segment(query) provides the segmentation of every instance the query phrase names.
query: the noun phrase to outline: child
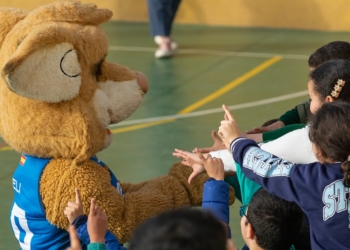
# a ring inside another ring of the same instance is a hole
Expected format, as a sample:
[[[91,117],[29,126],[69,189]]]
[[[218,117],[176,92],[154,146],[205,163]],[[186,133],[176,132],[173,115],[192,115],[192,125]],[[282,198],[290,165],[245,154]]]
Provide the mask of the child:
[[[94,197],[91,201],[90,211],[88,221],[88,229],[89,235],[91,239],[91,243],[88,246],[88,250],[106,250],[106,245],[105,247],[104,240],[105,234],[107,230],[107,217],[96,205],[96,201]],[[80,241],[78,237],[77,232],[74,226],[70,224],[69,230],[71,245],[72,246],[66,250],[82,250],[81,246]],[[67,207],[65,213],[67,213],[69,218],[71,213],[69,211],[73,212],[82,210],[82,206],[80,210],[80,206],[76,209],[70,210],[70,206]],[[80,203],[80,193],[76,188],[76,193],[77,199]]]
[[[300,229],[303,219],[303,211],[294,203],[288,202],[282,199],[268,193],[263,189],[259,189],[253,196],[250,204],[240,208],[242,236],[249,249],[253,250],[254,249],[285,250],[289,249],[296,238]]]
[[[309,95],[311,100],[310,105],[310,111],[314,114],[323,103],[332,102],[345,102],[350,103],[350,61],[338,59],[338,60],[329,61],[321,65],[311,72],[308,87]],[[287,134],[276,140],[259,145],[262,149],[279,157],[294,163],[307,164],[318,160],[317,159],[312,150],[311,143],[308,137],[309,129],[307,125],[305,128],[297,130]],[[232,160],[228,161],[224,160],[224,164],[228,168],[234,169]],[[228,159],[226,154],[229,154],[226,149],[219,154],[223,155],[222,159]],[[214,132],[215,141],[214,145],[222,144]],[[338,82],[339,79],[345,82],[344,86],[341,86]],[[180,158],[189,157],[189,154],[183,156],[179,156]],[[339,90],[333,95],[336,88]],[[182,163],[186,165],[186,160]],[[239,175],[239,169],[236,174]],[[260,188],[261,187],[257,187],[256,190]]]
[[[285,132],[289,132],[295,129],[289,128],[280,129],[287,125],[306,124],[310,113],[310,100],[308,100],[298,105],[292,110],[288,111],[279,118],[279,120],[267,126],[262,126],[251,130],[246,132],[246,133],[250,134],[261,133],[259,137],[258,142],[263,141],[269,141],[278,138],[280,133],[282,136]],[[338,59],[343,59],[350,60],[350,43],[343,41],[335,41],[327,44],[318,49],[309,57],[308,64],[311,72],[312,71],[323,63],[331,60]],[[276,129],[280,131],[271,132],[267,132]],[[297,127],[296,125],[291,127]]]
[[[242,170],[247,176],[261,185],[270,193],[290,201],[296,202],[303,210],[309,219],[312,249],[350,249],[350,213],[348,205],[350,181],[350,104],[343,102],[324,103],[316,113],[312,120],[309,135],[312,144],[312,148],[319,162],[305,165],[294,164],[260,149],[254,141],[240,137],[241,134],[235,121],[229,110],[224,105],[225,115],[225,120],[220,123],[219,134],[226,143],[230,143],[230,148],[236,162],[242,166]],[[333,89],[330,94],[336,98],[339,94],[341,87]],[[310,107],[314,105],[312,99]]]
[[[92,197],[89,216],[84,215],[79,189],[75,188],[76,196],[76,202],[68,202],[68,204],[64,211],[64,213],[67,217],[71,225],[70,232],[71,235],[79,234],[79,238],[84,240],[84,242],[89,242],[88,246],[88,250],[105,250],[103,249],[112,250],[125,250],[125,248],[119,244],[119,242],[115,236],[107,230],[107,217],[104,213],[96,204],[96,199]],[[74,248],[71,250],[75,250]]]
[[[130,241],[129,250],[200,250],[204,249],[209,250],[237,250],[232,241],[226,238],[225,227],[210,213],[198,209],[182,208],[181,209],[171,210],[154,217],[146,221],[136,228]]]

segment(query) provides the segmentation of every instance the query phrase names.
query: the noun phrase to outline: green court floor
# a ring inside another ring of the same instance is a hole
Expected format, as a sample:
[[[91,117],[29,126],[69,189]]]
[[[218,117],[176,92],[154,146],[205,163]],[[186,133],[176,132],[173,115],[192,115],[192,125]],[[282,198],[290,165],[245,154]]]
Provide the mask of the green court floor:
[[[326,43],[337,40],[350,41],[350,33],[303,31],[275,29],[241,28],[175,25],[173,35],[181,48],[173,59],[161,60],[154,58],[155,45],[150,37],[147,24],[114,22],[110,22],[102,26],[109,36],[110,50],[108,59],[145,73],[149,80],[149,90],[142,105],[127,121],[111,128],[115,134],[113,143],[109,148],[98,154],[99,158],[108,164],[121,182],[139,182],[166,174],[169,168],[177,159],[172,156],[174,148],[190,150],[196,147],[210,146],[212,143],[210,135],[211,130],[217,129],[222,118],[221,104],[232,106],[234,115],[243,132],[281,114],[307,98],[306,87],[308,76],[308,56],[315,50]],[[0,195],[1,199],[0,220],[0,249],[19,249],[10,227],[9,216],[13,193],[11,177],[19,161],[19,154],[11,150],[0,137]],[[240,232],[238,208],[241,204],[237,201],[231,207],[231,222],[232,238],[238,247],[244,245]],[[273,98],[282,96],[281,100]]]

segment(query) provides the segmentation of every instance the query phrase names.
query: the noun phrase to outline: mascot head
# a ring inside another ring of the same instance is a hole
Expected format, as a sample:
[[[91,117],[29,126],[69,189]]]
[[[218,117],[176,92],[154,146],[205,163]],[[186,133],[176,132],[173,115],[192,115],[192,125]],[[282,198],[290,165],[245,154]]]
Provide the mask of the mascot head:
[[[107,126],[119,122],[134,112],[139,105],[148,89],[147,78],[141,73],[132,71],[123,66],[106,61],[108,50],[107,36],[98,25],[109,20],[113,13],[106,9],[97,9],[94,4],[83,5],[78,2],[57,2],[39,8],[31,12],[10,8],[0,8],[0,18],[2,22],[0,29],[0,68],[1,72],[0,87],[0,133],[8,144],[19,152],[43,158],[71,158],[77,164],[87,159],[110,144],[113,138]]]

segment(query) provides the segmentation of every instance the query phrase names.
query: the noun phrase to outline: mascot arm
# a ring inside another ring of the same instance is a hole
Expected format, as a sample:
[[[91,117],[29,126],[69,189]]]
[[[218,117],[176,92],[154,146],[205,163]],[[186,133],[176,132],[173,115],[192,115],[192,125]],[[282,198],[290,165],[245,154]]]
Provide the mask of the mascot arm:
[[[72,166],[70,160],[54,159],[48,164],[43,173],[40,184],[40,191],[43,203],[45,207],[47,219],[53,224],[61,228],[67,228],[69,223],[63,212],[68,202],[75,200],[75,187],[80,189],[85,214],[89,213],[90,204],[91,198],[96,197],[98,206],[107,214],[109,223],[108,228],[118,239],[122,243],[128,241],[134,228],[145,220],[153,216],[166,210],[186,205],[197,205],[201,204],[203,185],[208,178],[205,173],[196,177],[191,185],[186,182],[191,169],[180,164],[175,164],[171,169],[168,175],[144,182],[135,186],[129,185],[124,192],[124,196],[118,193],[117,189],[110,184],[110,175],[108,171],[93,161],[88,161],[80,166]]]

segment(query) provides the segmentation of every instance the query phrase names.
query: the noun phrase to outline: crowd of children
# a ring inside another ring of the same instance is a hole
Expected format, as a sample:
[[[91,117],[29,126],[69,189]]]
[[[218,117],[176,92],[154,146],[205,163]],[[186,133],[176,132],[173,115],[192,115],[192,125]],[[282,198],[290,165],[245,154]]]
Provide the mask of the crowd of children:
[[[235,172],[235,191],[243,205],[240,209],[242,236],[246,244],[243,249],[297,249],[350,249],[350,199],[349,195],[350,177],[350,43],[338,41],[328,44],[315,51],[309,58],[310,75],[307,85],[310,99],[282,116],[271,124],[241,133],[233,116],[224,104],[224,119],[220,125],[218,132],[220,139],[213,130],[214,146],[207,148],[195,149],[194,153],[176,149],[173,155],[182,159],[182,163],[194,169],[189,181],[205,170],[210,178],[204,185],[202,211],[186,208],[167,212],[150,219],[136,229],[130,242],[129,250],[142,250],[231,249],[237,249],[230,239],[229,216],[229,185],[224,180],[228,172]],[[73,226],[70,229],[72,240],[71,250],[81,249],[76,233],[81,237],[89,237],[88,249],[125,249],[107,229],[107,218],[92,199],[89,217],[84,216],[78,189],[76,201],[68,204],[65,213]],[[271,141],[257,145],[256,141],[262,141],[267,138]]]

